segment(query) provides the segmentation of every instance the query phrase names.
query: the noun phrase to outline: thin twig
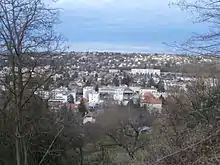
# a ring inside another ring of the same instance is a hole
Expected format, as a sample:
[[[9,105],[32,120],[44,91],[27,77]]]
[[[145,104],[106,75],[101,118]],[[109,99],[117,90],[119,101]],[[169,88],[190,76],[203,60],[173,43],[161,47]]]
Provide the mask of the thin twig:
[[[64,128],[64,125],[58,132],[49,146],[47,150],[44,155],[40,161],[38,165],[41,165],[45,158],[48,154],[50,151],[50,150],[52,147],[58,136],[60,135]]]
[[[217,134],[211,135],[204,139],[200,141],[189,146],[185,148],[172,153],[161,158],[156,160],[155,162],[150,165],[152,165],[157,164],[162,161],[177,154],[185,151],[189,149],[191,149],[196,146],[207,141],[211,139],[212,137],[220,135],[219,134],[218,132]]]

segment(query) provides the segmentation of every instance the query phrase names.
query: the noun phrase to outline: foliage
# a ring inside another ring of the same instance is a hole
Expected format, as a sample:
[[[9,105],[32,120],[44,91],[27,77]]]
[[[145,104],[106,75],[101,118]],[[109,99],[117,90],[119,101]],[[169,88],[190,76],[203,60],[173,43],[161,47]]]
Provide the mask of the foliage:
[[[83,118],[85,116],[88,111],[88,109],[87,109],[85,101],[82,99],[81,100],[79,106],[78,104],[78,109],[82,116]]]
[[[94,89],[97,93],[99,90],[99,86],[100,85],[96,84]]]
[[[132,81],[132,79],[129,75],[125,75],[122,80],[122,84],[124,84],[128,86],[129,86]]]
[[[120,84],[119,85],[119,80],[118,76],[115,76],[113,79],[113,83],[115,86],[119,86]]]
[[[74,104],[74,98],[72,94],[69,94],[67,97],[67,102],[73,104]]]
[[[156,84],[158,92],[165,92],[165,88],[164,83],[161,79],[157,84],[157,86]]]
[[[153,87],[151,86],[156,87],[156,84],[153,78],[151,77],[147,83],[147,87]]]

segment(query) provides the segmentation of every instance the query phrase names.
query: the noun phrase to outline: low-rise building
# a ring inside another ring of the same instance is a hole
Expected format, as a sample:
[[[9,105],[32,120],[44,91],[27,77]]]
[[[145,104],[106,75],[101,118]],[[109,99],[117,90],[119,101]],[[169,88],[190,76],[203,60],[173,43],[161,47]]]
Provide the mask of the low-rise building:
[[[109,73],[119,73],[121,71],[118,69],[109,69]]]
[[[162,101],[158,98],[157,98],[151,93],[148,92],[146,93],[140,97],[140,106],[143,107],[144,107],[152,113],[153,112],[157,112],[161,113],[162,107]]]
[[[99,103],[100,101],[100,94],[97,92],[92,92],[88,94],[88,101],[89,107],[91,105],[95,105]]]
[[[156,75],[160,75],[160,70],[158,69],[131,69],[131,73],[134,74],[149,74],[152,75],[150,74]]]
[[[83,90],[83,98],[89,99],[89,93],[92,93],[94,91],[94,87],[92,86],[86,86],[88,87],[84,87]]]

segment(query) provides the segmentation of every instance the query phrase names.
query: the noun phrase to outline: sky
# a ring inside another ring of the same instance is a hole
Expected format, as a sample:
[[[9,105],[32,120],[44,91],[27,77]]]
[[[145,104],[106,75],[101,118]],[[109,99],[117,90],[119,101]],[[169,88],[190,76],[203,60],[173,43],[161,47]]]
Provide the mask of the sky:
[[[62,9],[60,17],[61,22],[57,27],[57,31],[63,34],[68,39],[68,43],[71,51],[104,51],[127,52],[163,53],[175,53],[176,50],[162,43],[172,44],[174,42],[181,43],[191,36],[193,32],[201,32],[205,30],[204,26],[196,24],[193,24],[193,18],[189,13],[181,11],[178,7],[173,6],[169,7],[169,2],[173,0],[56,0],[56,3],[51,3],[53,7],[58,7]]]

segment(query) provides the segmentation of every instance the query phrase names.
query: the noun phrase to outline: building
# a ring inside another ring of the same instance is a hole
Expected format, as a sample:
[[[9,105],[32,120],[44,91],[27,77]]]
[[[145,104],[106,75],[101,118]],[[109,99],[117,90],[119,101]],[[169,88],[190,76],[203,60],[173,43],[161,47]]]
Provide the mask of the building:
[[[131,69],[131,74],[149,74],[152,75],[150,74],[156,75],[160,75],[160,70],[158,69]]]
[[[50,92],[50,99],[54,99],[58,96],[57,95],[61,94],[64,95],[68,93],[69,92],[67,88],[65,87],[61,87],[56,89],[55,89]]]
[[[49,91],[39,90],[34,93],[43,99],[49,99],[50,97],[50,92]]]
[[[96,119],[94,117],[90,116],[85,116],[83,120],[83,124],[90,123],[95,123],[96,121]]]
[[[88,94],[88,105],[90,106],[94,106],[100,103],[100,94],[97,92],[92,92]]]
[[[142,88],[143,87],[135,86],[129,86],[130,89],[134,92],[139,93]]]
[[[139,90],[139,92],[140,96],[144,95],[146,93],[152,93],[152,94],[157,92],[157,89],[153,88],[143,88]]]
[[[121,87],[106,86],[103,87],[100,87],[99,90],[100,94],[105,94],[114,95],[118,89],[119,88]]]
[[[94,91],[94,87],[92,86],[86,86],[88,87],[84,87],[83,90],[83,98],[89,99],[89,93],[92,93]]]
[[[113,96],[113,99],[119,103],[117,104],[120,104],[124,102],[126,102],[127,105],[127,101],[128,103],[130,99],[131,101],[134,93],[134,91],[127,87],[118,87]]]
[[[145,107],[148,111],[149,110],[150,113],[154,112],[158,112],[161,113],[162,107],[162,101],[158,98],[155,97],[152,93],[148,92],[144,93],[140,98],[140,105],[141,107]]]
[[[58,101],[64,103],[68,102],[67,101],[67,95],[64,95],[60,93],[56,94],[54,98],[48,100],[50,101],[54,100],[52,101]]]
[[[127,87],[128,88],[124,88],[123,93],[123,99],[126,100],[131,100],[134,93],[134,91]]]
[[[121,71],[118,69],[109,69],[109,73],[119,73]]]
[[[116,90],[115,91],[113,95],[113,100],[117,101],[119,105],[122,101],[123,101],[124,97],[123,93],[124,95],[124,89],[123,88],[119,88]]]

